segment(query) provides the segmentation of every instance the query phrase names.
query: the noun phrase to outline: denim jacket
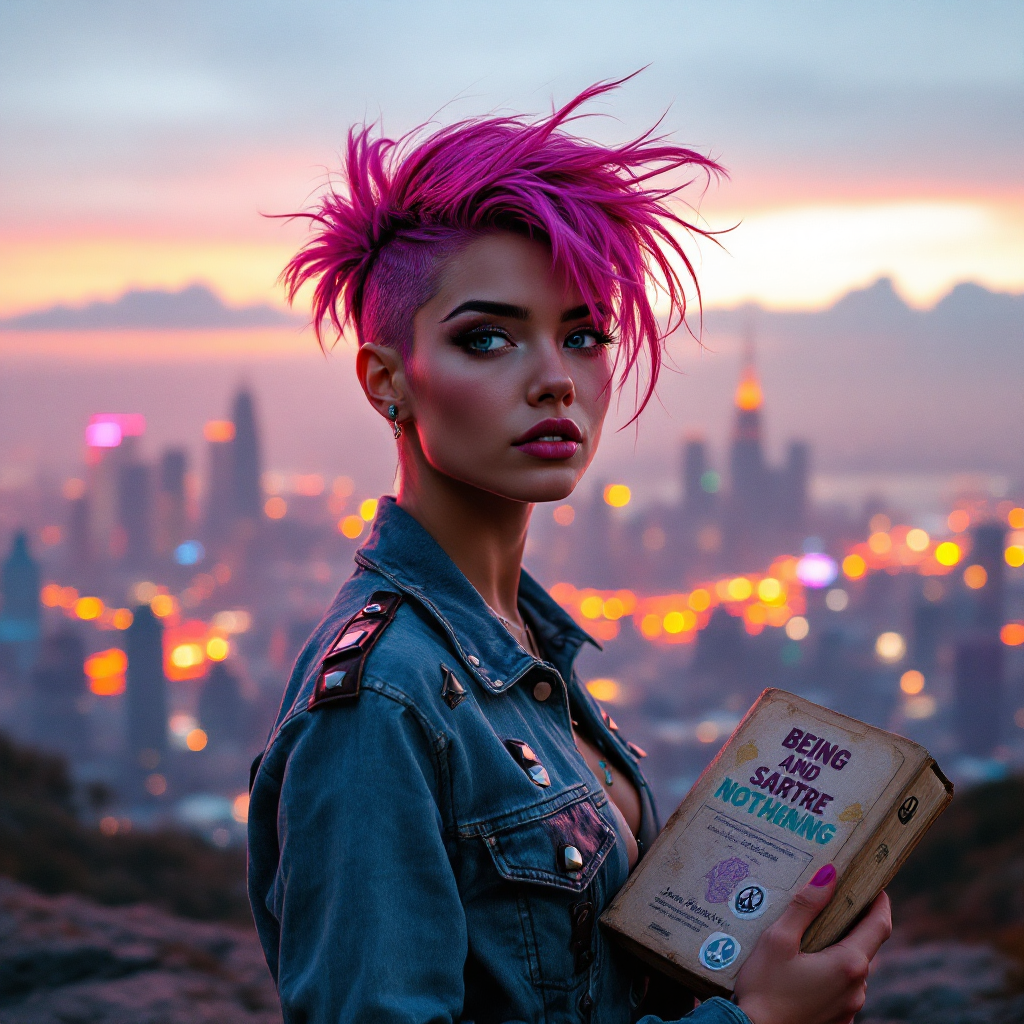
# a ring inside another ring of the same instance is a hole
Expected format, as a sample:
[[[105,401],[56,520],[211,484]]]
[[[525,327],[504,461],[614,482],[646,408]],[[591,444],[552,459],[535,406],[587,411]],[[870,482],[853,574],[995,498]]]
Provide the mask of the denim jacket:
[[[572,671],[575,655],[588,637],[524,571],[519,604],[549,661],[539,661],[517,643],[442,549],[418,523],[388,498],[381,501],[369,541],[355,555],[357,566],[295,663],[278,718],[254,777],[249,814],[249,894],[262,946],[280,994],[285,1021],[390,1024],[541,1022],[627,1024],[636,1017],[644,971],[594,924],[628,875],[627,852],[606,794],[573,743],[571,719],[637,787],[642,804],[641,853],[658,833],[653,800],[634,756]],[[402,603],[366,658],[357,698],[309,709],[322,661],[347,621],[379,590],[401,594]],[[687,1016],[695,1024],[750,1024],[736,1005],[712,998]]]

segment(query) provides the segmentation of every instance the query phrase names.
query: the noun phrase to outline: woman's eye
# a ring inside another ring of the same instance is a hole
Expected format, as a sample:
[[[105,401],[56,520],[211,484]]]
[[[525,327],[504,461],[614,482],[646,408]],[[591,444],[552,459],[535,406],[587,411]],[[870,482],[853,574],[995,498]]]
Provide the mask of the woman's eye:
[[[463,346],[469,351],[481,353],[488,353],[512,346],[509,341],[502,333],[492,332],[479,332],[471,334],[463,340]]]
[[[576,330],[567,336],[564,343],[566,348],[575,349],[594,349],[609,344],[610,339],[603,333],[593,329]]]

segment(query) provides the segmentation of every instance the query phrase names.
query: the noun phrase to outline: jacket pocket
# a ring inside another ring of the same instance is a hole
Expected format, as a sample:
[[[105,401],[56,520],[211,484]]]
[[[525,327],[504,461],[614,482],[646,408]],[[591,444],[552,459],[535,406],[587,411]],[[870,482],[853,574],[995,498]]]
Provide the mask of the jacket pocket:
[[[507,880],[553,886],[574,893],[580,893],[591,883],[616,841],[616,833],[605,821],[588,798],[563,808],[552,814],[483,836],[498,873]]]

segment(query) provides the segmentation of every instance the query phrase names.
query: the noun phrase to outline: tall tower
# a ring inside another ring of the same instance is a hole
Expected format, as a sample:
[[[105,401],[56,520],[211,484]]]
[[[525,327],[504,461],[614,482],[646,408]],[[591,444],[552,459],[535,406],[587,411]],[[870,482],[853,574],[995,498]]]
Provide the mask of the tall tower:
[[[33,729],[36,740],[40,745],[60,751],[69,756],[80,756],[88,752],[87,720],[82,712],[82,699],[87,696],[86,676],[84,671],[85,649],[82,639],[70,629],[64,629],[44,639],[39,659],[32,672]]]
[[[213,545],[226,541],[230,537],[235,518],[234,461],[235,427],[231,421],[209,421],[204,428],[204,435],[208,443],[208,471],[206,491],[205,526],[206,539]]]
[[[163,556],[171,552],[186,538],[187,515],[186,510],[186,492],[185,481],[187,466],[187,456],[184,449],[173,448],[165,451],[161,459],[159,473],[159,487],[157,498],[156,550]]]
[[[0,643],[13,646],[18,672],[26,673],[34,661],[40,634],[41,609],[40,598],[40,573],[38,564],[30,553],[27,534],[20,530],[14,537],[10,552],[0,568]]]
[[[118,507],[120,525],[124,532],[125,546],[124,556],[127,563],[133,566],[144,566],[149,560],[152,548],[152,532],[150,470],[148,466],[140,462],[133,461],[120,467],[118,478]]]
[[[971,563],[986,570],[983,584],[970,592],[973,624],[956,645],[954,686],[958,731],[964,752],[981,757],[988,756],[998,742],[1003,718],[1004,688],[1004,647],[998,635],[1005,615],[1004,530],[1001,524],[981,524],[972,529]]]
[[[713,474],[710,468],[707,455],[707,446],[703,437],[691,436],[686,439],[683,450],[684,511],[687,517],[697,522],[709,520],[713,515],[716,501],[717,475]]]
[[[235,398],[232,418],[235,430],[235,437],[233,449],[233,476],[235,513],[241,518],[259,520],[262,503],[260,449],[252,393],[247,389],[240,389]]]
[[[163,627],[147,604],[135,609],[133,621],[126,634],[126,652],[128,660],[126,679],[126,709],[128,749],[134,764],[152,770],[167,751],[167,685],[163,667]]]
[[[755,366],[753,336],[749,332],[745,340],[742,371],[734,398],[735,410],[734,432],[730,452],[730,491],[727,521],[727,551],[731,562],[740,565],[750,565],[757,556],[757,540],[772,506],[771,481],[765,462],[762,436],[761,413],[763,394]]]

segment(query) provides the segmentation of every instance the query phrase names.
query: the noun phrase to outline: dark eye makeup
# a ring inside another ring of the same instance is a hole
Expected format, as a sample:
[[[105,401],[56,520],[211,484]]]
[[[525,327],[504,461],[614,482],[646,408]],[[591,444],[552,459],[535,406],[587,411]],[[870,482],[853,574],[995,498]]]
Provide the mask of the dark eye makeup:
[[[453,343],[467,352],[476,355],[492,355],[515,348],[515,344],[504,329],[489,325],[481,325],[454,334],[451,339]],[[563,344],[565,348],[587,355],[596,355],[603,349],[614,344],[614,340],[609,334],[592,327],[584,327],[572,330],[565,337]]]

